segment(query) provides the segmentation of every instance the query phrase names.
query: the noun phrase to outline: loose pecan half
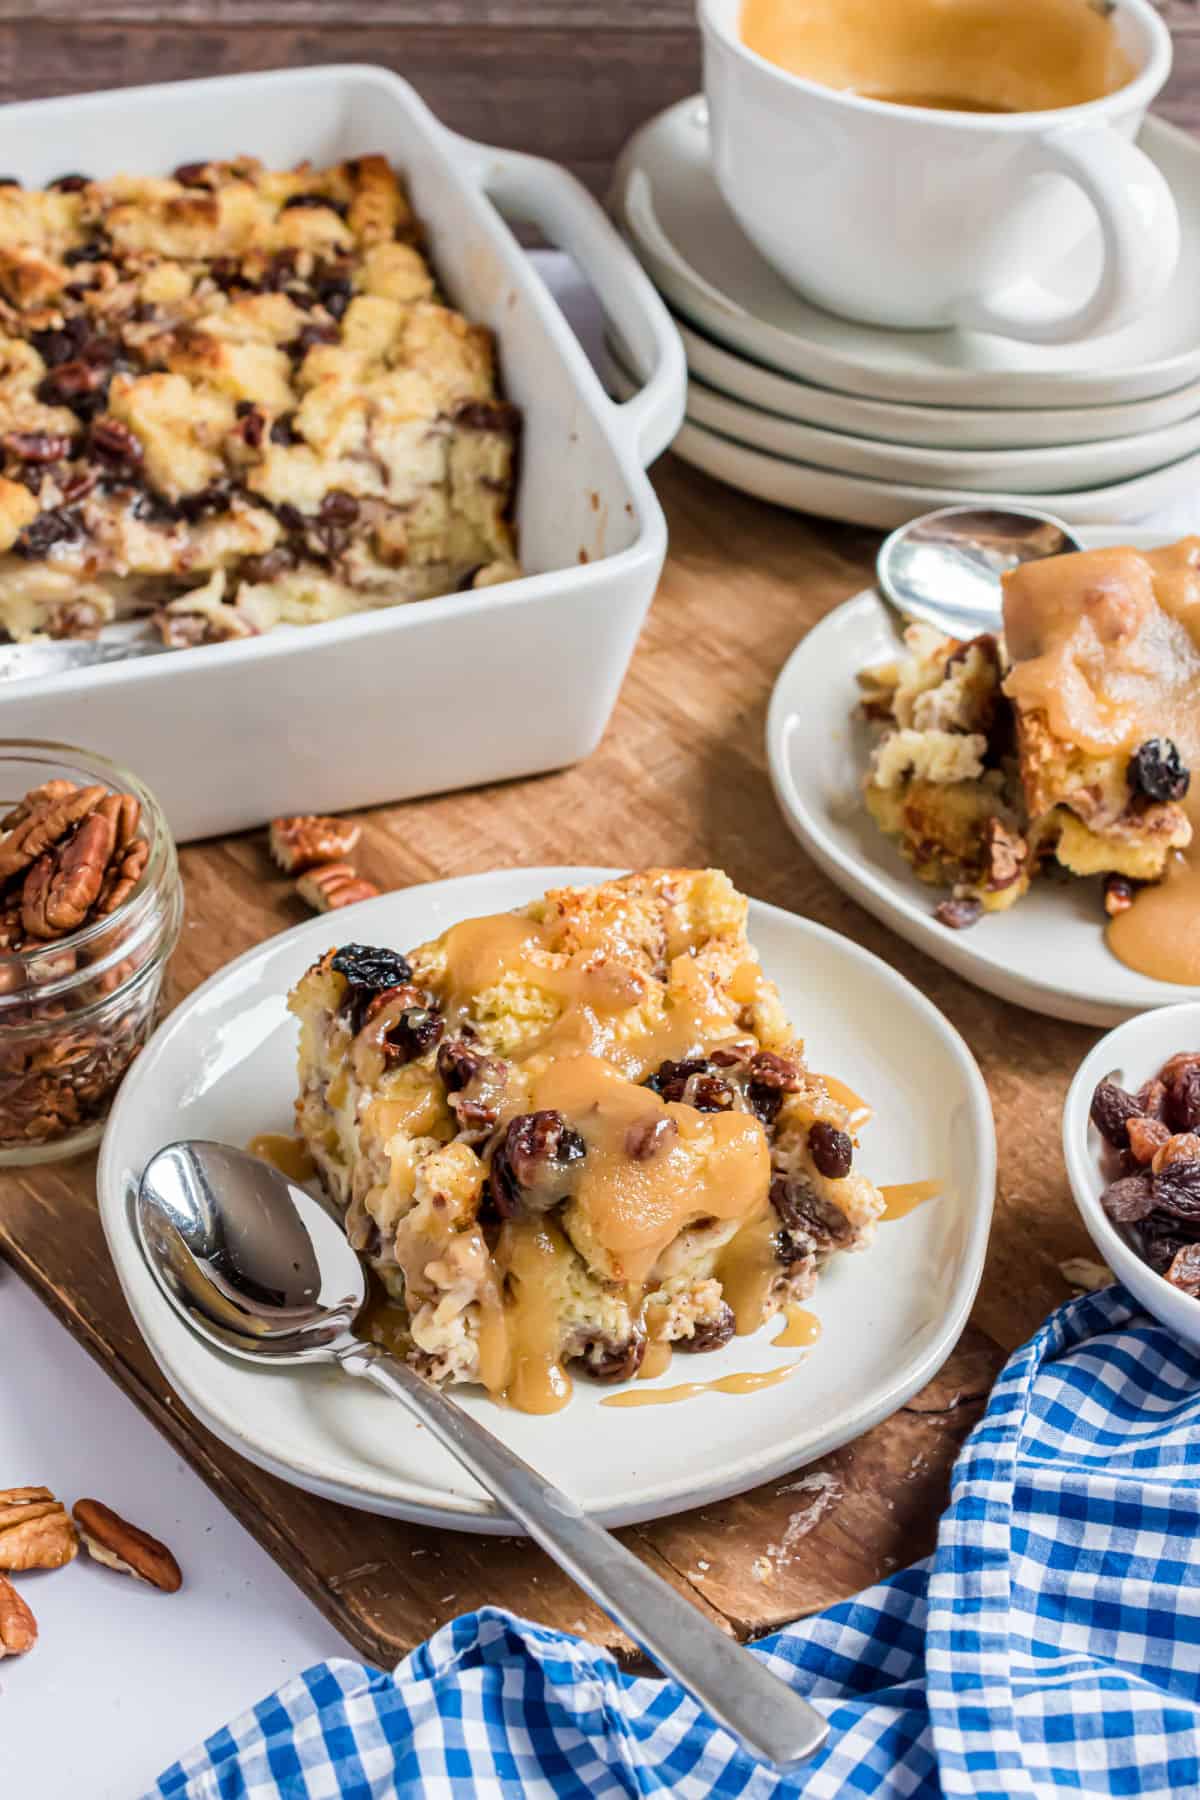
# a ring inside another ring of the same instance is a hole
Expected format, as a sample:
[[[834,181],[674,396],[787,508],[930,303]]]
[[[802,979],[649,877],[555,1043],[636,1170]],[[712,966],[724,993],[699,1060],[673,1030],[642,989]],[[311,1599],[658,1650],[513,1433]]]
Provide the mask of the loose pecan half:
[[[66,1565],[77,1555],[78,1545],[74,1528],[66,1511],[46,1487],[24,1487],[0,1491],[0,1571],[21,1572],[36,1569],[55,1569]]]
[[[164,1544],[99,1501],[85,1498],[78,1501],[73,1510],[75,1523],[86,1548],[94,1559],[115,1570],[131,1575],[163,1592],[174,1593],[182,1586],[182,1573],[174,1556]]]
[[[38,1634],[36,1621],[30,1608],[7,1579],[0,1574],[0,1657],[23,1654],[34,1648]]]
[[[361,826],[350,821],[327,815],[294,815],[276,818],[269,826],[269,848],[272,858],[286,874],[297,875],[319,865],[345,861],[356,847],[361,836]]]
[[[296,882],[296,892],[316,911],[322,913],[339,909],[362,900],[377,897],[380,891],[375,884],[359,876],[350,864],[343,862],[316,867],[303,876]]]

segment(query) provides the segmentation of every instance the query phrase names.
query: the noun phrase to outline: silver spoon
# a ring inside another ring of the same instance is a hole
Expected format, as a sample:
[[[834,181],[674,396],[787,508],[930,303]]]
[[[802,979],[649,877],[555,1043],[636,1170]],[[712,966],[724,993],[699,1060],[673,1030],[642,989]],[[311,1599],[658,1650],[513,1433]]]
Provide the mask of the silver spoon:
[[[894,531],[883,543],[877,559],[877,582],[883,596],[903,617],[919,619],[955,638],[1002,631],[1001,575],[1021,563],[1080,550],[1080,544],[1061,520],[1034,510],[957,506],[925,514]]]
[[[827,1724],[813,1707],[707,1619],[496,1437],[406,1364],[354,1336],[353,1325],[366,1299],[363,1268],[340,1228],[318,1202],[264,1161],[229,1146],[193,1140],[170,1145],[153,1156],[144,1170],[133,1210],[148,1266],[173,1306],[199,1335],[236,1356],[277,1364],[331,1361],[351,1375],[365,1377],[399,1400],[599,1606],[664,1670],[757,1758],[786,1770],[814,1755],[827,1735]]]

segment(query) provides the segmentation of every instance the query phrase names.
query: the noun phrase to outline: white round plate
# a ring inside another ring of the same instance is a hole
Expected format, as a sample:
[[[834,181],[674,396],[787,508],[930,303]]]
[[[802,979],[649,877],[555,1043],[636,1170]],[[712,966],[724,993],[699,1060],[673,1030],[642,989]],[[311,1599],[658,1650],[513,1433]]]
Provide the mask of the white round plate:
[[[974,985],[1038,1012],[1091,1025],[1112,1025],[1135,1014],[1195,998],[1198,990],[1144,977],[1118,961],[1106,947],[1100,881],[1042,882],[1010,910],[986,917],[960,933],[940,925],[932,915],[940,890],[921,883],[867,814],[860,792],[872,739],[868,727],[857,718],[857,671],[895,656],[897,645],[894,616],[873,591],[866,591],[838,606],[805,636],[776,681],[768,714],[767,748],[772,784],[791,827],[822,870],[841,888],[899,934]],[[1161,540],[1154,533],[1133,531],[1084,534],[1085,543],[1129,542],[1146,547]]]
[[[766,368],[727,349],[695,330],[681,315],[673,314],[692,374],[712,389],[781,417],[880,442],[949,450],[1001,450],[1078,445],[1157,432],[1191,421],[1200,440],[1200,385],[1192,384],[1157,398],[1112,405],[1039,408],[961,408],[878,401],[818,386]]]
[[[1108,1267],[1142,1306],[1184,1342],[1200,1349],[1200,1301],[1174,1287],[1142,1260],[1111,1223],[1099,1201],[1107,1182],[1102,1169],[1103,1140],[1090,1121],[1091,1100],[1098,1082],[1112,1075],[1127,1091],[1134,1092],[1178,1052],[1200,1050],[1200,1003],[1156,1010],[1124,1023],[1100,1040],[1078,1068],[1064,1105],[1062,1134],[1065,1160],[1074,1198],[1090,1236]]]
[[[711,172],[706,107],[694,97],[670,108],[641,129],[622,153],[614,178],[613,211],[654,280],[673,305],[712,336],[770,368],[871,399],[964,407],[1011,406],[1015,393],[1029,407],[1108,405],[1166,394],[1200,378],[1200,142],[1162,120],[1148,119],[1138,141],[1168,179],[1180,211],[1183,245],[1178,268],[1165,296],[1145,315],[1119,332],[1066,345],[1036,346],[994,335],[957,331],[889,331],[838,318],[808,303],[779,277],[747,239],[719,192]],[[1096,245],[1085,242],[1046,282],[1065,298],[1079,298],[1094,279]]]
[[[689,420],[672,441],[671,450],[687,463],[752,496],[794,510],[881,530],[890,530],[926,512],[953,505],[979,503],[979,490],[878,480],[790,460],[753,449]],[[988,500],[998,506],[1035,506],[1074,526],[1107,524],[1147,515],[1200,486],[1199,453],[1134,480],[1079,492],[1020,494],[988,491]],[[633,393],[632,383],[611,363],[615,391],[625,398]]]
[[[902,1221],[884,1225],[872,1251],[838,1260],[811,1303],[824,1332],[790,1380],[747,1396],[706,1394],[663,1410],[602,1408],[606,1389],[580,1379],[569,1407],[548,1419],[496,1406],[480,1390],[457,1390],[461,1403],[605,1523],[628,1524],[724,1498],[803,1464],[862,1433],[904,1403],[941,1365],[963,1328],[982,1271],[994,1190],[995,1140],[987,1089],[963,1040],[916,989],[867,951],[813,923],[753,902],[749,927],[769,973],[777,980],[814,1066],[834,1071],[877,1106],[861,1152],[862,1166],[879,1181],[937,1178],[944,1193]],[[515,907],[552,885],[603,878],[614,871],[554,868],[495,872],[393,893],[273,937],[213,976],[165,1022],[127,1076],[105,1133],[97,1179],[103,1226],[125,1297],[155,1359],[184,1404],[222,1440],[260,1466],[312,1492],[383,1514],[483,1533],[515,1529],[441,1448],[384,1395],[333,1370],[263,1370],[224,1356],[195,1337],[168,1307],[143,1262],[129,1221],[129,1193],[149,1155],[170,1140],[196,1135],[243,1145],[260,1130],[288,1130],[295,1090],[295,1023],[284,1007],[289,986],[337,938],[405,946],[421,942],[462,917]],[[658,1386],[795,1363],[798,1352],[773,1347],[770,1326],[658,1379]]]
[[[964,491],[1032,496],[1128,481],[1200,453],[1200,416],[1161,431],[1086,445],[994,451],[940,450],[878,442],[784,418],[721,393],[692,376],[687,389],[687,420],[747,447],[787,460],[876,481],[946,486]],[[617,368],[625,373],[631,393],[637,385],[629,375],[630,357],[613,335],[607,349]]]

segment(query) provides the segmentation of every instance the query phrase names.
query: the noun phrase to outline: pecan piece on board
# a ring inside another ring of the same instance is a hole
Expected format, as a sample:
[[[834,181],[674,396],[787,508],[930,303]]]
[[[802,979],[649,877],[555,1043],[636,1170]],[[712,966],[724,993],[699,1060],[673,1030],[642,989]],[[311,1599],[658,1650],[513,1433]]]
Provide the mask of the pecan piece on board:
[[[32,1649],[37,1641],[38,1632],[35,1618],[29,1607],[6,1578],[0,1574],[0,1659],[8,1655],[20,1655]]]
[[[89,1555],[109,1568],[134,1576],[163,1592],[174,1593],[182,1586],[182,1573],[174,1556],[165,1545],[145,1531],[127,1521],[103,1503],[93,1499],[80,1499],[73,1509],[75,1523]]]
[[[43,790],[35,790],[8,815],[7,835],[0,842],[0,884],[29,868],[48,850],[58,843],[105,798],[107,790],[98,785],[50,793],[48,789],[60,787],[59,783],[48,783]]]
[[[35,1569],[54,1569],[64,1566],[76,1557],[78,1547],[75,1530],[65,1509],[45,1487],[25,1487],[0,1491],[0,1570],[19,1572]]]
[[[362,900],[377,897],[380,891],[376,885],[358,876],[352,866],[343,862],[318,867],[301,876],[295,887],[301,898],[318,912],[334,910]]]
[[[361,836],[361,825],[328,815],[294,815],[275,818],[269,826],[269,849],[273,860],[286,874],[297,875],[319,865],[346,861],[356,847]]]
[[[84,922],[100,892],[108,864],[114,850],[117,827],[112,813],[97,807],[84,818],[70,838],[39,858],[27,877],[23,894],[23,923],[32,937],[51,939],[75,930]]]

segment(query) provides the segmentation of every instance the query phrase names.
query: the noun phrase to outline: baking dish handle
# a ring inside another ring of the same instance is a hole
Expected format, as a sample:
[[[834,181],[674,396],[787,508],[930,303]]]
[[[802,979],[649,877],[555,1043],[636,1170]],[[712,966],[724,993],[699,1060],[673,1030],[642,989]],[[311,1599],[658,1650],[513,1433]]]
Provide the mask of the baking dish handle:
[[[550,243],[568,253],[579,267],[619,334],[643,386],[628,402],[610,401],[643,466],[648,466],[670,443],[683,423],[687,378],[683,344],[666,308],[643,270],[594,197],[567,171],[547,159],[483,145],[450,133],[455,162],[504,215],[536,225]]]

